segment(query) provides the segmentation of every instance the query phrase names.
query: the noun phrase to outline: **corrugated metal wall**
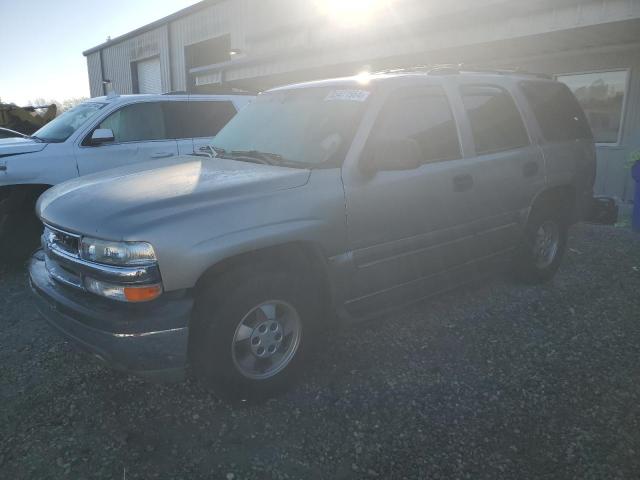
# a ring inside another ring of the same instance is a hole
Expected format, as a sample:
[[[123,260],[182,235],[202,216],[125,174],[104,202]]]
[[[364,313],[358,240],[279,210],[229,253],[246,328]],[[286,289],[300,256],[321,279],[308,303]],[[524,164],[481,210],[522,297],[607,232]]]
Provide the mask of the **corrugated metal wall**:
[[[104,73],[105,77],[110,80],[115,91],[122,94],[128,94],[133,93],[133,88],[131,63],[140,60],[146,59],[151,57],[160,56],[162,79],[162,86],[164,91],[169,91],[169,64],[167,34],[167,25],[145,33],[104,49],[102,54]]]
[[[90,54],[86,57],[87,63],[88,72],[90,89],[90,93],[91,97],[103,95],[102,82],[102,78],[100,58],[100,52],[95,52]]]
[[[164,25],[160,27],[106,48],[102,49],[102,57],[104,78],[110,80],[115,91],[121,94],[128,94],[133,93],[132,69],[132,62],[158,56],[160,57],[162,87],[163,91],[171,91],[170,78],[170,68],[168,38],[168,26]],[[102,82],[100,66],[100,52],[94,52],[87,57],[90,83],[91,96],[102,95]]]
[[[186,77],[185,46],[227,34],[231,34],[231,47],[238,49],[244,49],[245,25],[247,16],[247,0],[232,0],[216,4],[192,14],[173,21],[169,26],[170,30],[173,90],[187,90]]]

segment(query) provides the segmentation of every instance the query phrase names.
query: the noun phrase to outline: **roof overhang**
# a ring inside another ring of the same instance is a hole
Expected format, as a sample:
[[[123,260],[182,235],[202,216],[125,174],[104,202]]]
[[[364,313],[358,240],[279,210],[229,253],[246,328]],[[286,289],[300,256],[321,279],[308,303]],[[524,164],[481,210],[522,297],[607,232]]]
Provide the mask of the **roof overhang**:
[[[175,20],[197,12],[208,7],[228,0],[203,0],[195,4],[180,10],[174,13],[122,35],[96,46],[82,52],[84,56],[86,56],[99,51],[105,48],[122,42],[123,41],[139,35],[146,32],[156,29]]]

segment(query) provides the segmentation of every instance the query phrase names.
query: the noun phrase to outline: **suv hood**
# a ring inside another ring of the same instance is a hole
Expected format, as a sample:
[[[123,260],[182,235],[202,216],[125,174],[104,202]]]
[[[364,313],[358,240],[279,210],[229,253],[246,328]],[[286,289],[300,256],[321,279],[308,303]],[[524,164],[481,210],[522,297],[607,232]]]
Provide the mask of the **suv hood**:
[[[36,152],[43,150],[48,144],[44,142],[39,142],[32,139],[16,137],[17,138],[12,138],[0,139],[0,157]]]
[[[264,165],[232,160],[191,156],[145,162],[75,179],[58,185],[45,192],[38,201],[36,211],[43,221],[57,227],[74,232],[114,240],[125,240],[153,225],[170,222],[171,217],[181,217],[192,210],[217,208],[228,202],[250,197],[263,196],[276,191],[298,187],[307,183],[311,170]]]

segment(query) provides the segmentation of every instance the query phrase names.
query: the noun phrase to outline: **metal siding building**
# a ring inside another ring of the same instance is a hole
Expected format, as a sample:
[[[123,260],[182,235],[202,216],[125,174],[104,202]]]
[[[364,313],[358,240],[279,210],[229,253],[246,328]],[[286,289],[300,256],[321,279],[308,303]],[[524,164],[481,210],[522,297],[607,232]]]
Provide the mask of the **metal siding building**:
[[[574,84],[597,134],[603,141],[598,144],[598,166],[597,191],[628,200],[633,196],[632,182],[625,164],[631,152],[640,148],[640,0],[459,0],[455,2],[436,2],[432,0],[394,0],[392,13],[371,24],[376,28],[341,28],[325,15],[320,15],[315,2],[294,0],[206,0],[85,52],[92,96],[103,95],[103,81],[108,79],[119,93],[138,93],[138,63],[157,58],[160,65],[157,82],[162,91],[183,90],[207,93],[235,88],[258,90],[289,82],[354,73],[364,69],[372,70],[430,63],[464,63],[522,67],[528,70],[563,76],[562,80]]]

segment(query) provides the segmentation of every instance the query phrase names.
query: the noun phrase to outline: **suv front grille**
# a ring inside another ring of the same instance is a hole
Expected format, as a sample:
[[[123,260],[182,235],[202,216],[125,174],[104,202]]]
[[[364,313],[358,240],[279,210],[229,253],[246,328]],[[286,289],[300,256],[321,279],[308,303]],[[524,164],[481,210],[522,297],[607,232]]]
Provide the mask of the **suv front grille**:
[[[80,236],[56,229],[49,226],[45,226],[44,236],[44,240],[46,243],[45,247],[58,249],[74,256],[79,256],[80,240]]]
[[[45,225],[42,241],[45,253],[45,265],[50,277],[54,280],[62,284],[78,288],[82,288],[82,279],[81,272],[73,268],[73,264],[63,264],[56,260],[60,255],[70,257],[74,259],[79,259],[80,236]]]

